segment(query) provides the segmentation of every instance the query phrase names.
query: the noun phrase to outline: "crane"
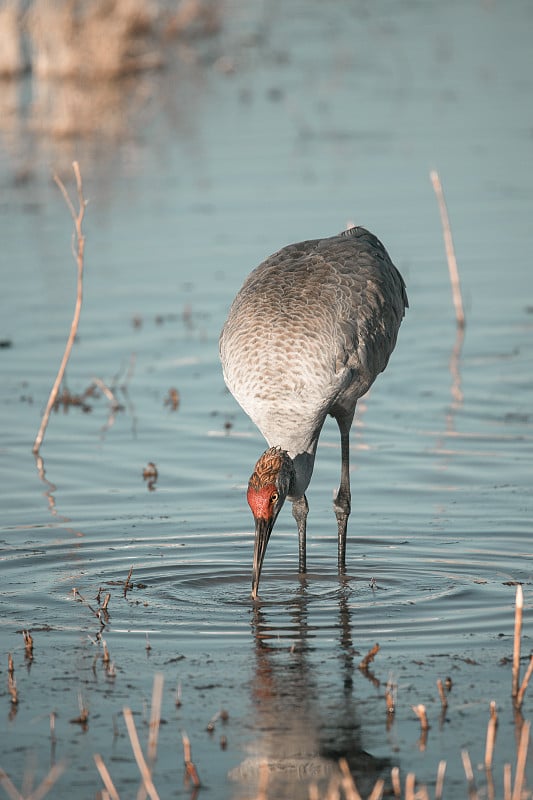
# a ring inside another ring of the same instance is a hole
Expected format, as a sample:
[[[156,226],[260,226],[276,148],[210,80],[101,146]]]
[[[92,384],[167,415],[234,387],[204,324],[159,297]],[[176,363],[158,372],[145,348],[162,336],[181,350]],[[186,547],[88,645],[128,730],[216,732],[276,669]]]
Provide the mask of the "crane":
[[[338,568],[341,575],[345,570],[346,534],[351,507],[349,464],[349,435],[357,401],[385,368],[396,343],[398,331],[408,303],[405,284],[380,240],[363,227],[352,227],[334,236],[291,244],[274,253],[249,274],[233,302],[220,336],[220,351],[224,380],[231,393],[262,433],[269,446],[256,463],[248,484],[247,500],[256,522],[252,574],[252,598],[256,600],[265,552],[276,520],[286,498],[290,500],[298,531],[299,573],[306,572],[306,527],[308,504],[305,494],[311,479],[319,436],[327,415],[334,417],[339,427],[341,444],[341,479],[334,503],[338,532]]]

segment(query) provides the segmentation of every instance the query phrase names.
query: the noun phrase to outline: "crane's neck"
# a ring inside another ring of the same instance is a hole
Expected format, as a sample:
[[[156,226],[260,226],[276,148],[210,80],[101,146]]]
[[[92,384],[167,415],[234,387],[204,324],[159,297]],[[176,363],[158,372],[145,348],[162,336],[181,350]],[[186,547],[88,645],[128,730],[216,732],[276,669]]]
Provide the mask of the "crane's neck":
[[[313,470],[315,457],[315,453],[313,448],[313,452],[302,452],[295,455],[289,451],[293,462],[294,472],[294,477],[289,487],[288,499],[295,500],[301,497],[305,492],[310,482]]]
[[[302,414],[301,409],[292,409],[291,404],[287,403],[278,408],[263,409],[258,403],[255,408],[253,415],[248,411],[266,439],[270,447],[278,447],[287,452],[293,461],[294,471],[294,477],[289,487],[288,497],[292,500],[300,498],[306,491],[312,476],[316,450],[321,429],[324,421],[323,417]]]

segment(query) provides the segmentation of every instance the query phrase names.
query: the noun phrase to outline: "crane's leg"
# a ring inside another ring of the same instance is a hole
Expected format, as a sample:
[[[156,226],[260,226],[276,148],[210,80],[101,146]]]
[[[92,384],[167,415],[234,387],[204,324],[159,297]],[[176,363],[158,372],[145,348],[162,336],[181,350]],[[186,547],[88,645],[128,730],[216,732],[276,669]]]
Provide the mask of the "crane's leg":
[[[351,498],[349,464],[349,436],[351,425],[353,418],[353,414],[348,417],[336,417],[339,428],[341,439],[341,477],[339,489],[334,501],[334,509],[337,520],[338,528],[338,569],[341,574],[345,572],[345,559],[347,526],[351,508]]]
[[[306,573],[306,521],[308,513],[308,503],[304,494],[301,498],[293,501],[292,512],[294,518],[297,524],[299,544],[299,573]]]

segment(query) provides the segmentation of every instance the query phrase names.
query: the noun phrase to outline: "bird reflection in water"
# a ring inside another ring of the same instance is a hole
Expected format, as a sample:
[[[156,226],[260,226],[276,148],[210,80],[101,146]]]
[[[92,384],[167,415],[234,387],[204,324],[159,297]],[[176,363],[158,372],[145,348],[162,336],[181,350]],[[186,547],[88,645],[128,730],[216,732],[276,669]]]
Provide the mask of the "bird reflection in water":
[[[252,632],[255,642],[255,670],[250,687],[255,737],[249,745],[250,757],[230,772],[230,778],[238,781],[247,796],[259,785],[265,786],[264,797],[297,800],[309,797],[309,786],[313,781],[323,793],[331,782],[337,783],[340,775],[338,760],[345,757],[361,791],[369,791],[381,773],[390,769],[390,761],[373,757],[363,747],[364,733],[360,711],[354,692],[353,674],[359,662],[358,654],[353,646],[349,602],[349,592],[346,580],[341,578],[338,593],[339,614],[336,626],[339,638],[338,675],[327,673],[327,686],[321,686],[325,658],[318,645],[318,632],[321,627],[310,622],[310,611],[306,580],[302,578],[297,593],[285,606],[289,619],[280,619],[279,608],[259,604],[253,609]],[[239,788],[234,798],[244,797]]]

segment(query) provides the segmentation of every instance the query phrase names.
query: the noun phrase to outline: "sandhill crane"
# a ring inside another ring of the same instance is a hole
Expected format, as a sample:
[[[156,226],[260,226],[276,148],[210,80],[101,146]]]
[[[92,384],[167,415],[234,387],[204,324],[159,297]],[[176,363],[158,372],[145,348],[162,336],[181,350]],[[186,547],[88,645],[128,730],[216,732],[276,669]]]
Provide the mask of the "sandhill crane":
[[[292,501],[292,512],[298,528],[300,573],[306,572],[306,522],[309,507],[305,494],[312,475],[317,444],[326,417],[329,413],[338,423],[341,441],[341,480],[334,502],[338,528],[338,572],[345,572],[346,530],[351,507],[349,464],[349,434],[358,399],[368,391],[378,374],[384,370],[395,345],[401,321],[408,303],[404,282],[381,242],[363,227],[353,227],[335,236],[292,244],[272,255],[250,273],[234,300],[220,337],[220,353],[225,381],[231,393],[260,430],[269,445],[256,464],[248,485],[247,499],[256,523],[252,576],[252,598],[256,599],[265,551],[275,522],[286,498]]]

